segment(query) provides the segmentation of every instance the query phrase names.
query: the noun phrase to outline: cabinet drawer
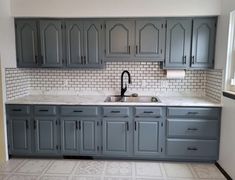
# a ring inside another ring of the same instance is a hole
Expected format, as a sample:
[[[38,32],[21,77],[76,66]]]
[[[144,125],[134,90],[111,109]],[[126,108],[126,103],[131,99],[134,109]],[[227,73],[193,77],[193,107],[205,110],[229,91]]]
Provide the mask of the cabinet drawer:
[[[177,119],[168,119],[167,122],[167,129],[168,137],[185,138],[201,138],[214,139],[218,138],[218,121],[208,120],[193,120]]]
[[[216,157],[218,153],[217,152],[218,146],[218,142],[215,140],[194,140],[176,139],[168,139],[167,142],[167,155],[172,156],[182,156],[201,157]]]
[[[99,109],[98,107],[86,106],[62,106],[61,109],[61,113],[62,115],[71,116],[98,116],[99,114]]]
[[[187,117],[209,117],[219,119],[219,109],[217,108],[190,108],[174,107],[170,107],[172,108],[168,108],[167,115],[170,116]]]
[[[7,113],[10,115],[26,115],[30,114],[30,106],[26,105],[11,105],[7,106]]]
[[[35,115],[56,115],[56,106],[36,106],[35,105],[34,110]]]
[[[130,109],[127,107],[105,107],[103,108],[104,116],[109,117],[128,117],[130,114]]]
[[[138,117],[159,117],[159,118],[163,116],[162,109],[163,108],[157,107],[137,107],[133,108],[135,109],[135,116]]]

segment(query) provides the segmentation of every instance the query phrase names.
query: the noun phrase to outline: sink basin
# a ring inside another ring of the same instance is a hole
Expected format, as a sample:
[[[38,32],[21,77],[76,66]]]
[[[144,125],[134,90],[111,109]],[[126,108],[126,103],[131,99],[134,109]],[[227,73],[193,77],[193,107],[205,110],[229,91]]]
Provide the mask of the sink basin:
[[[105,100],[105,102],[134,102],[139,103],[137,102],[144,103],[159,103],[160,101],[157,97],[153,96],[136,96],[138,97],[130,96],[126,96],[122,97],[118,95],[113,95],[115,96],[108,96]]]

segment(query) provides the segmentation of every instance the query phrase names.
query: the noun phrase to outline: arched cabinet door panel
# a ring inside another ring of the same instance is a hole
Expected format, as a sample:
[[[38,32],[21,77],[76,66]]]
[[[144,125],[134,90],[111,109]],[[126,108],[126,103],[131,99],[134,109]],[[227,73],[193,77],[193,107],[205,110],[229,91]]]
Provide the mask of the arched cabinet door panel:
[[[43,67],[60,67],[63,65],[62,42],[62,25],[60,20],[41,20],[40,23],[40,27],[41,47],[41,53],[42,57],[41,58]]]
[[[16,39],[17,55],[17,59],[18,67],[34,67],[38,66],[39,61],[38,52],[38,38],[37,25],[35,20],[16,20]]]
[[[165,44],[165,20],[157,20],[149,21],[145,20],[141,21],[137,20],[136,23],[136,28],[135,45],[136,43],[135,52],[135,56],[138,57],[151,58],[160,59],[164,60]]]
[[[112,20],[114,21],[108,21],[104,24],[106,24],[106,57],[131,57],[133,54],[134,29],[134,21],[116,21]]]
[[[214,53],[215,45],[216,25],[216,18],[199,18],[193,20],[193,28],[192,47],[191,66],[193,68],[213,68],[214,62]]]
[[[66,21],[66,48],[67,66],[70,67],[78,67],[82,66],[83,62],[83,22],[79,21]]]
[[[190,57],[191,38],[191,34],[192,20],[190,19],[171,19],[167,20],[167,25],[166,46],[166,55],[165,66],[166,68],[185,69],[189,67]]]
[[[84,52],[83,61],[86,67],[97,67],[102,66],[103,62],[103,47],[102,43],[103,31],[103,22],[99,21],[86,21],[84,24]]]

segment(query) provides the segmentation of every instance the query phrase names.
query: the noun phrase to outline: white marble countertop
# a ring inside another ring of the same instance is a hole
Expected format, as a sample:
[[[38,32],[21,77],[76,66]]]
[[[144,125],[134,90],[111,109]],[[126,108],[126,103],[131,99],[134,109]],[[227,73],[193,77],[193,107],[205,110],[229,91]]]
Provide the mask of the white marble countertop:
[[[213,102],[212,100],[207,97],[191,97],[187,96],[183,97],[175,96],[158,96],[161,102],[159,103],[151,103],[129,102],[104,102],[107,96],[103,96],[99,95],[88,96],[84,95],[85,96],[67,95],[29,95],[27,96],[26,96],[7,101],[6,104],[27,104],[54,105],[114,105],[118,106],[122,105],[131,106],[188,106],[209,107],[222,107],[222,104],[217,102]]]

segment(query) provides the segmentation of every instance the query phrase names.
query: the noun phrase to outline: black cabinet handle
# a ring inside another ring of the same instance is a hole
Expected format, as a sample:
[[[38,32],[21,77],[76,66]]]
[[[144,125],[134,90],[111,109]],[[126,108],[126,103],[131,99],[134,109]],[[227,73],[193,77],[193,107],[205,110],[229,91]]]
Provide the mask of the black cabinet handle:
[[[83,64],[83,56],[81,56],[81,64]]]
[[[28,121],[27,119],[26,121],[26,129],[28,129],[29,128]]]
[[[194,64],[195,63],[194,60],[195,62],[195,57],[193,55],[191,58],[191,63]]]
[[[120,113],[120,111],[111,111],[111,113]]]
[[[147,114],[151,114],[155,112],[151,111],[144,111],[143,113]]]
[[[79,121],[79,130],[81,130],[81,121]]]
[[[34,120],[34,129],[38,128],[37,127],[36,120]]]
[[[38,111],[43,112],[48,112],[48,110],[46,109],[41,109]]]
[[[183,56],[183,64],[187,64],[186,63],[187,56]]]
[[[130,54],[131,53],[130,46],[129,44],[128,49],[128,53]]]
[[[86,56],[84,56],[84,64],[88,64],[86,62]]]
[[[137,128],[137,122],[135,120],[134,127],[135,132]]]
[[[136,54],[138,54],[138,46],[136,44]]]
[[[12,109],[12,111],[17,112],[21,112],[23,110],[21,109]]]
[[[126,128],[128,132],[129,130],[129,122],[126,122]]]
[[[38,64],[38,56],[35,56],[35,64]]]
[[[78,124],[77,120],[75,124],[76,128],[77,130],[78,128]]]
[[[197,151],[199,149],[195,147],[188,147],[187,150],[192,151]]]
[[[199,129],[195,128],[189,128],[186,130],[193,131],[197,131]]]
[[[199,112],[188,112],[189,115],[195,115],[199,114]]]
[[[84,111],[80,110],[73,110],[73,112],[83,113],[82,112]]]

